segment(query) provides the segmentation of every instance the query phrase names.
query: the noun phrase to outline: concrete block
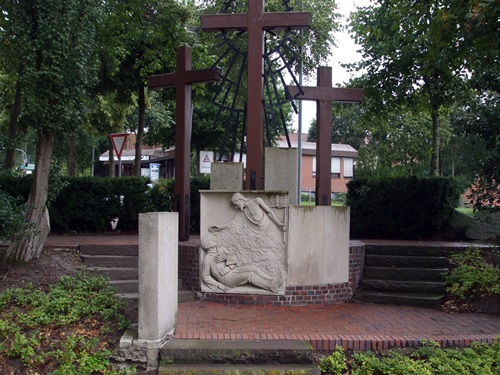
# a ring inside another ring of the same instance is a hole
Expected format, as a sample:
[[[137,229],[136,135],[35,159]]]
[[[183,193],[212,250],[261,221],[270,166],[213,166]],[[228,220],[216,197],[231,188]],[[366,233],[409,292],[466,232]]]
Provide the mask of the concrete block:
[[[225,162],[223,163],[211,163],[210,190],[243,190],[243,163],[233,162]]]
[[[265,149],[265,186],[266,190],[284,190],[289,192],[289,204],[294,205],[299,205],[298,186],[299,177],[298,172],[298,148],[279,148],[273,147]]]
[[[288,285],[316,285],[349,282],[349,235],[350,207],[306,206],[290,206],[289,221],[288,266]]]
[[[175,328],[175,321],[177,313],[178,299],[178,213],[164,212],[139,214],[139,295],[138,318],[138,339],[155,342],[163,340],[171,330]]]

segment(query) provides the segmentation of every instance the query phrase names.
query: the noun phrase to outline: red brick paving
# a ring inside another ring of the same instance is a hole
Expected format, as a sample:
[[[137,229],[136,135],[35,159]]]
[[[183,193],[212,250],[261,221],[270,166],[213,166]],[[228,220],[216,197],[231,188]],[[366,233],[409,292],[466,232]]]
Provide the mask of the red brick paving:
[[[210,340],[221,339],[249,339],[256,340],[279,339],[290,339],[309,340],[317,350],[331,350],[338,344],[346,349],[363,350],[374,350],[417,345],[423,338],[438,341],[444,346],[467,346],[473,341],[487,342],[491,343],[500,337],[500,316],[473,313],[461,314],[451,314],[431,309],[415,307],[346,303],[338,305],[312,305],[296,307],[248,306],[230,305],[199,301],[179,304],[178,319],[175,334],[176,339],[198,337]]]
[[[345,303],[337,305],[317,305],[282,307],[263,306],[241,306],[199,301],[179,304],[177,325],[175,331],[175,338],[190,338],[210,340],[223,339],[248,339],[257,340],[278,339],[309,340],[317,350],[333,350],[337,344],[347,349],[378,350],[399,346],[416,346],[424,339],[436,340],[443,346],[467,346],[474,341],[491,343],[500,339],[500,316],[472,313],[451,314],[431,309],[417,307]],[[77,248],[81,244],[138,244],[137,235],[112,235],[99,236],[50,236],[45,245],[49,247],[70,247]],[[428,242],[408,241],[401,241],[401,244],[422,245],[432,245]],[[371,244],[384,244],[390,241],[362,241]],[[447,243],[433,243],[434,245],[447,246]]]

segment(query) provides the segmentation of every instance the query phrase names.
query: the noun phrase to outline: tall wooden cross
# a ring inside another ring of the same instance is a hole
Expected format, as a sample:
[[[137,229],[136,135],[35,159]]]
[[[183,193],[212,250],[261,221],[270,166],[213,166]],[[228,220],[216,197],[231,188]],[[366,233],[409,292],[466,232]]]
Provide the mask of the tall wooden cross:
[[[190,235],[190,166],[191,118],[191,85],[199,83],[209,82],[220,80],[217,71],[209,69],[197,70],[192,70],[192,52],[190,47],[184,46],[178,48],[177,53],[177,69],[175,73],[162,74],[149,77],[149,88],[165,88],[174,87],[176,91],[176,120],[175,143],[175,171],[174,194],[174,210],[179,213],[179,240],[184,241],[189,239]]]
[[[272,29],[303,28],[310,26],[312,15],[308,12],[265,12],[265,0],[248,0],[248,12],[244,14],[201,15],[201,26],[203,30],[208,32],[227,31],[248,31],[248,57],[247,62],[248,66],[247,81],[247,133],[246,184],[248,190],[262,190],[264,186],[264,156],[263,99],[263,64],[264,42],[264,31]]]
[[[317,73],[318,87],[302,87],[303,95],[301,95],[299,87],[293,86],[287,86],[290,95],[300,100],[313,100],[317,102],[317,131],[316,154],[316,186],[315,197],[316,205],[331,206],[331,150],[332,128],[332,102],[343,102],[360,103],[363,99],[363,89],[338,88],[332,87],[332,67],[319,67]]]

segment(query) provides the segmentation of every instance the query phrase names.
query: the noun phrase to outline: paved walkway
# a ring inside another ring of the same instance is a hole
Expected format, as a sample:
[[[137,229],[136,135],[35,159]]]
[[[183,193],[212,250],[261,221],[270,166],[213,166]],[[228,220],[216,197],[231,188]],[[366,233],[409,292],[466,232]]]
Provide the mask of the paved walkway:
[[[500,338],[500,316],[474,313],[451,314],[431,309],[415,307],[348,303],[328,306],[316,305],[297,307],[286,307],[229,305],[200,301],[179,304],[178,319],[175,334],[175,338],[214,339],[250,339],[255,340],[278,339],[302,339],[310,341],[317,350],[333,350],[337,344],[347,349],[362,350],[379,350],[394,347],[415,346],[423,339],[437,340],[444,347],[455,346],[464,347],[475,341],[490,343]],[[137,235],[104,235],[102,236],[50,236],[45,245],[52,247],[68,247],[77,248],[81,244],[138,244]],[[403,244],[422,245],[430,245],[430,242],[407,241]],[[434,246],[447,246],[451,243],[431,242]],[[375,243],[380,241],[368,241]]]

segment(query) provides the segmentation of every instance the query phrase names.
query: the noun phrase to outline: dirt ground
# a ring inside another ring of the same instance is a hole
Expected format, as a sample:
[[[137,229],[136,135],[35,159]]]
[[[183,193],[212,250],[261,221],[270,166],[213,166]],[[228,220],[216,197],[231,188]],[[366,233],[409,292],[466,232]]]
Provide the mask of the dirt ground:
[[[25,287],[28,283],[32,283],[36,288],[46,289],[50,284],[57,282],[60,276],[67,275],[72,276],[81,271],[85,270],[77,250],[69,249],[44,249],[38,259],[28,263],[5,264],[2,260],[6,248],[0,248],[0,295],[7,289],[15,287]],[[13,374],[23,374],[23,370],[20,364],[5,358],[0,358],[0,373]],[[128,303],[123,312],[133,324],[137,322],[137,300],[133,300]],[[112,350],[117,346],[122,333],[117,331],[115,334],[115,347],[108,348]],[[135,374],[152,374],[155,372],[145,371],[139,371]]]

